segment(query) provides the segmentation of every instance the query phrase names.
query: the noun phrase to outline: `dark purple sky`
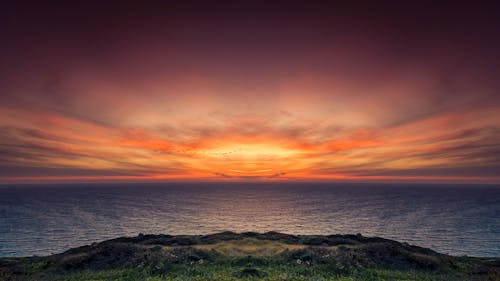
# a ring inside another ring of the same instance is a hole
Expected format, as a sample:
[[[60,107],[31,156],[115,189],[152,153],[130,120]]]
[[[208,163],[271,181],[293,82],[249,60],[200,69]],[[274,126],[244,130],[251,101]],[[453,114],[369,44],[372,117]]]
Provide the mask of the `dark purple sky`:
[[[364,1],[343,3],[308,1],[164,1],[146,3],[119,1],[26,1],[11,1],[0,8],[0,182],[52,180],[196,179],[311,180],[361,179],[366,180],[402,180],[499,182],[500,176],[500,17],[499,1],[396,1],[388,2]]]

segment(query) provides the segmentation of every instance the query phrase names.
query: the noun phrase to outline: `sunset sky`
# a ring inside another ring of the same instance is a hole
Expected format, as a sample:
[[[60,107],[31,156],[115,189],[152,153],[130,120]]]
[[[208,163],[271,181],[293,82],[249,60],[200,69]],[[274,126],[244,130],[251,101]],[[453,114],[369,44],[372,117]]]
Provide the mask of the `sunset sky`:
[[[467,4],[426,1],[410,4],[406,1],[378,3],[374,1],[354,2],[350,5],[325,4],[312,1],[214,1],[192,2],[177,1],[149,4],[104,1],[108,4],[86,1],[36,2],[12,1],[1,6],[0,18],[0,182],[164,180],[256,180],[271,181],[294,180],[370,180],[500,182],[500,10],[496,1],[471,1]]]

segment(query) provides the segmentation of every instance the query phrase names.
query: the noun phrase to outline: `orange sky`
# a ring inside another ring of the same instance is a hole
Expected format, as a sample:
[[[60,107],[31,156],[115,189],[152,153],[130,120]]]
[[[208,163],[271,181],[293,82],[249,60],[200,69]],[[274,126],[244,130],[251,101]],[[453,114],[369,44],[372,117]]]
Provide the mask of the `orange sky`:
[[[498,75],[499,50],[490,43],[498,41],[499,23],[486,7],[459,9],[445,17],[425,14],[432,24],[415,27],[401,6],[384,12],[394,17],[364,10],[350,13],[352,7],[303,9],[301,5],[284,9],[280,7],[245,9],[231,6],[206,12],[206,7],[146,7],[133,14],[131,6],[115,12],[111,20],[106,13],[67,8],[38,10],[12,6],[11,16],[3,20],[4,32],[10,40],[2,48],[0,112],[0,182],[20,182],[72,180],[378,180],[499,182],[500,178],[500,107]],[[260,19],[252,25],[248,19]]]

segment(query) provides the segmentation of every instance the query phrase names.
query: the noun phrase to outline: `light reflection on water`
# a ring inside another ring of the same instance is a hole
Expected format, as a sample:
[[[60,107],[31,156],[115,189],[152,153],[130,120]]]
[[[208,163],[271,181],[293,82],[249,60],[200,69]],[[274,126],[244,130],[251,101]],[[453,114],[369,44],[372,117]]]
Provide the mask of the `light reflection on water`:
[[[44,255],[63,251],[71,247],[79,246],[120,236],[134,236],[140,233],[205,234],[227,230],[238,232],[250,231],[263,232],[271,230],[294,234],[362,233],[367,236],[380,236],[434,249],[441,252],[457,255],[486,256],[500,256],[500,188],[489,186],[346,184],[209,183],[171,184],[103,184],[8,186],[0,186],[0,256],[15,256]]]

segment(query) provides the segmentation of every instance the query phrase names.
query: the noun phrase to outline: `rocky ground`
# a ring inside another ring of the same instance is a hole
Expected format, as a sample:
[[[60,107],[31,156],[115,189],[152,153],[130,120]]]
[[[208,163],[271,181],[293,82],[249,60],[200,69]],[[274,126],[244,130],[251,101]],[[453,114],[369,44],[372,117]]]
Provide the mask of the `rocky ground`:
[[[358,235],[299,236],[270,232],[264,234],[223,232],[216,234],[200,236],[143,235],[127,238],[119,238],[69,250],[63,253],[45,257],[7,258],[0,258],[0,280],[211,280],[407,280],[500,280],[500,258],[485,258],[457,257],[441,254],[431,250],[381,238],[371,238]]]

